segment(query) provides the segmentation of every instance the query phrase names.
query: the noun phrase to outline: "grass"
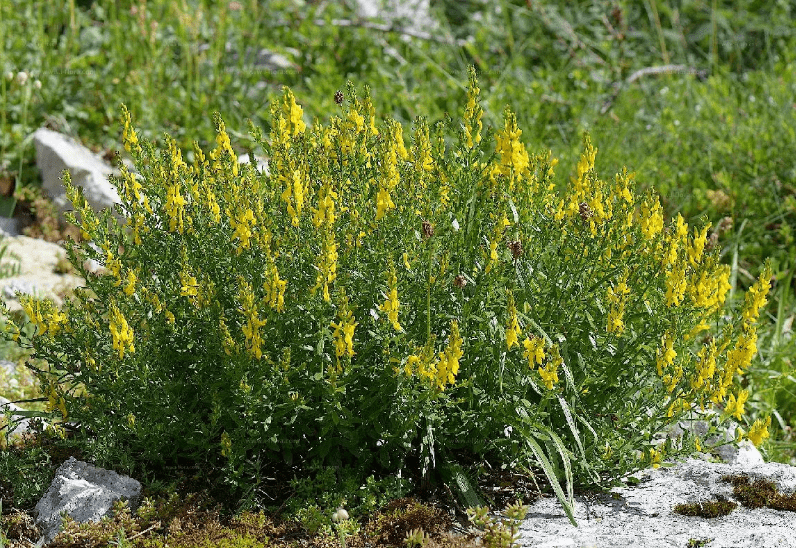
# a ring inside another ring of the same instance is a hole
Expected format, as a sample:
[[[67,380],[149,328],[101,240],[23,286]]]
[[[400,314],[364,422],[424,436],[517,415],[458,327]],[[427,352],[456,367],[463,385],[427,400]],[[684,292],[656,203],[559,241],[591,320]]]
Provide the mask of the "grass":
[[[466,66],[474,64],[479,72],[486,119],[496,124],[506,103],[521,105],[516,115],[529,150],[549,148],[562,160],[557,181],[563,186],[577,159],[583,130],[588,128],[598,149],[599,171],[616,172],[626,165],[663,196],[667,215],[682,213],[689,223],[704,216],[717,225],[728,216],[733,226],[718,237],[736,289],[748,287],[767,256],[773,259],[775,280],[752,368],[745,377],[751,396],[746,408],[751,419],[772,414],[772,438],[765,446],[766,459],[796,464],[796,382],[793,332],[796,255],[796,166],[791,159],[796,142],[796,53],[795,7],[784,2],[762,5],[750,0],[679,3],[663,0],[639,2],[559,1],[442,2],[433,6],[440,27],[427,38],[410,37],[399,28],[386,31],[362,26],[344,2],[223,2],[195,0],[103,3],[57,0],[46,10],[41,3],[11,0],[0,5],[0,147],[0,209],[7,214],[30,205],[46,211],[46,201],[36,194],[40,182],[28,134],[43,125],[68,133],[98,152],[119,149],[118,104],[126,102],[146,138],[168,131],[188,151],[194,138],[205,149],[215,134],[207,112],[221,111],[238,153],[254,149],[245,132],[247,118],[269,131],[268,105],[284,84],[313,101],[304,106],[308,121],[333,111],[334,94],[348,80],[372,86],[375,109],[406,123],[423,113],[433,122],[463,103]],[[249,47],[274,50],[288,58],[287,68],[257,66],[245,52]],[[4,394],[20,399],[38,396],[29,377]],[[43,214],[33,230],[56,240],[63,236]],[[0,356],[21,362],[27,357],[2,342]]]

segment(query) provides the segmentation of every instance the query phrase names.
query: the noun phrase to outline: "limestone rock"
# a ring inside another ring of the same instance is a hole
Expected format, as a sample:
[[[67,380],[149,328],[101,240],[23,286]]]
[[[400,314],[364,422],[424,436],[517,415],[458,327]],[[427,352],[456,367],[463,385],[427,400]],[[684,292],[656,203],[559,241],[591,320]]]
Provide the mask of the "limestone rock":
[[[110,208],[119,201],[119,196],[114,186],[108,181],[108,177],[115,171],[99,157],[82,145],[64,135],[46,128],[40,128],[32,135],[36,151],[37,163],[43,179],[42,187],[61,213],[73,209],[66,197],[62,182],[62,173],[65,169],[70,172],[72,184],[83,188],[85,198],[95,211]]]
[[[751,482],[760,479],[772,481],[783,494],[793,493],[796,488],[796,467],[778,463],[757,464],[741,463],[732,464],[712,463],[694,459],[671,466],[636,473],[641,482],[637,485],[612,489],[612,494],[583,495],[575,497],[575,517],[579,527],[572,526],[555,497],[545,497],[532,504],[520,528],[521,546],[538,548],[545,547],[581,547],[622,548],[633,546],[648,548],[680,547],[704,545],[710,548],[753,548],[796,547],[793,512],[764,508],[751,509],[739,504],[728,516],[713,518],[686,516],[673,512],[676,505],[725,499],[737,503],[732,485],[722,480],[725,475],[748,476]],[[688,543],[710,540],[702,544]]]
[[[356,0],[358,15],[365,18],[382,20],[386,23],[394,23],[418,30],[429,31],[434,29],[437,25],[430,12],[430,0]]]
[[[61,526],[61,513],[65,512],[77,522],[97,522],[109,513],[114,502],[118,500],[127,500],[132,512],[137,507],[142,491],[142,485],[135,479],[120,475],[115,472],[99,468],[71,457],[57,469],[56,474],[48,490],[35,506],[36,523],[44,533],[45,542],[49,542],[55,538]]]
[[[66,252],[60,245],[25,236],[18,236],[13,238],[5,238],[2,243],[8,245],[7,254],[17,258],[3,259],[4,263],[9,260],[15,261],[18,259],[20,269],[18,274],[10,278],[0,279],[0,286],[3,298],[11,311],[22,310],[15,295],[17,291],[45,298],[51,298],[59,306],[62,302],[61,296],[78,286],[84,285],[83,279],[75,274],[69,273],[59,274],[58,262],[66,257]]]

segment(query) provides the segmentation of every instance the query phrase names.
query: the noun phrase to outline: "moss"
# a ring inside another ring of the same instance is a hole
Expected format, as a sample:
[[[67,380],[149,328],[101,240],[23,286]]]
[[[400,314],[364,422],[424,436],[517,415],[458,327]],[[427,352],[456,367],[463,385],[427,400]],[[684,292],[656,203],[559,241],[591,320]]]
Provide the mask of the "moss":
[[[796,511],[796,492],[789,494],[783,494],[778,491],[774,483],[767,480],[759,479],[752,482],[747,476],[733,475],[723,476],[722,480],[733,485],[733,496],[740,501],[742,505],[748,508],[760,508],[765,507],[776,510],[785,511]]]
[[[724,500],[715,500],[713,501],[707,501],[688,504],[679,504],[675,506],[673,510],[675,513],[687,516],[694,516],[706,518],[715,518],[725,516],[737,507],[736,503]]]

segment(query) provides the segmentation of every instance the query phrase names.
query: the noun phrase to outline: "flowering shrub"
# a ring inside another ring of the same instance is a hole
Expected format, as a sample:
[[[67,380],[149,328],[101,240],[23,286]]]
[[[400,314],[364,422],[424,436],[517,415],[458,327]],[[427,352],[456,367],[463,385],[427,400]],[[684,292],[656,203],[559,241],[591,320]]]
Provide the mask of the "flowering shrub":
[[[133,174],[120,164],[118,222],[108,211],[96,216],[77,189],[65,181],[85,243],[69,245],[70,259],[88,283],[61,312],[45,301],[23,300],[32,327],[6,329],[50,364],[37,371],[53,414],[85,427],[84,442],[99,460],[120,451],[150,468],[185,461],[221,466],[233,487],[256,483],[270,462],[352,466],[392,474],[417,459],[423,473],[467,456],[543,468],[568,512],[573,483],[596,484],[698,447],[702,439],[655,445],[654,434],[686,415],[703,415],[714,405],[724,409],[713,422],[743,417],[746,394],[737,383],[755,353],[756,321],[769,287],[767,271],[751,289],[737,318],[724,312],[729,273],[707,241],[708,225],[690,229],[681,217],[666,224],[656,196],[634,194],[633,176],[625,171],[607,182],[594,170],[596,151],[588,138],[570,185],[562,194],[553,190],[553,158],[526,152],[514,114],[507,108],[502,127],[484,135],[475,74],[471,72],[465,115],[454,140],[450,123],[415,122],[409,147],[397,122],[378,123],[368,92],[339,94],[340,115],[308,128],[290,90],[272,108],[273,130],[268,141],[252,126],[271,162],[266,173],[238,163],[223,122],[216,115],[217,147],[206,156],[196,145],[190,165],[168,136],[162,149],[139,139],[125,108],[124,143],[141,174]],[[747,436],[758,444],[767,432],[764,424],[753,424]],[[85,258],[99,261],[105,272],[96,276],[83,268]]]

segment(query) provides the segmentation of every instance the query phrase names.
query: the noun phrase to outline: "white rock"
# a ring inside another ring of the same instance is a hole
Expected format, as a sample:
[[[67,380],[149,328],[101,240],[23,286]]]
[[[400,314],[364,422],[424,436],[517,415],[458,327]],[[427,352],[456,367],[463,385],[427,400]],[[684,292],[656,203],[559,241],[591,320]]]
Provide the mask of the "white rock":
[[[356,0],[357,10],[360,17],[382,20],[387,23],[400,23],[404,21],[407,27],[417,30],[429,31],[435,29],[437,24],[430,14],[430,0]]]
[[[19,236],[12,238],[5,238],[2,243],[7,245],[7,252],[19,258],[20,272],[12,277],[0,280],[2,296],[11,311],[20,310],[21,307],[15,296],[16,290],[20,290],[24,293],[32,293],[38,296],[53,299],[59,306],[61,302],[60,294],[76,287],[84,285],[83,278],[73,274],[59,274],[55,272],[58,261],[66,256],[65,250],[59,245],[42,240],[23,236]]]
[[[572,526],[555,497],[545,497],[532,504],[520,528],[522,547],[565,546],[612,548],[638,547],[649,548],[687,547],[692,539],[699,540],[710,539],[707,548],[753,548],[796,547],[793,512],[772,510],[767,508],[751,509],[739,505],[728,516],[711,519],[678,515],[673,510],[677,504],[716,500],[722,497],[734,502],[733,485],[721,480],[724,475],[745,475],[752,481],[763,479],[772,481],[782,493],[792,493],[796,488],[796,467],[778,463],[756,464],[722,464],[690,459],[671,467],[647,470],[634,474],[643,481],[636,486],[611,489],[613,494],[601,494],[575,497],[575,517],[579,527]]]
[[[70,172],[72,184],[83,188],[85,198],[95,211],[110,208],[120,200],[115,187],[108,180],[108,176],[114,173],[114,169],[88,149],[67,136],[45,128],[40,128],[32,135],[36,151],[37,163],[43,179],[42,187],[61,213],[73,209],[66,197],[62,181],[62,173],[65,169]]]
[[[54,539],[61,527],[61,513],[65,512],[77,522],[97,522],[109,513],[115,501],[124,499],[128,501],[131,511],[137,507],[141,495],[142,487],[138,481],[127,476],[120,475],[115,472],[99,468],[71,457],[56,470],[56,475],[47,491],[35,506],[36,523],[44,533],[45,543]]]

